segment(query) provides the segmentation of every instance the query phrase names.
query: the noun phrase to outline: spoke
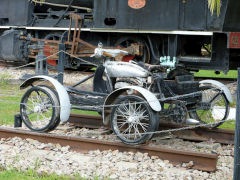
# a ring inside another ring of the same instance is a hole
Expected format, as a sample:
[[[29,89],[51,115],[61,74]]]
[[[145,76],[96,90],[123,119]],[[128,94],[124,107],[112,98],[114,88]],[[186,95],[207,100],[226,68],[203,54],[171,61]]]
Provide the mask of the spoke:
[[[218,96],[221,95],[221,92],[218,92],[210,101],[211,104],[215,99],[217,99]]]
[[[128,123],[126,122],[125,122],[121,124],[119,128],[120,129],[126,124]]]
[[[31,107],[26,105],[27,107],[25,108],[30,110],[33,111],[35,110],[33,108],[29,108]]]
[[[27,100],[30,100],[34,105],[35,103],[33,99],[33,97],[32,97]]]
[[[138,109],[137,107],[136,112],[139,112],[142,106],[142,104],[139,104]]]
[[[141,123],[142,126],[149,127],[149,124],[147,123]]]
[[[27,112],[26,115],[29,115],[34,113],[34,111],[29,111],[31,112]]]
[[[135,131],[136,132],[137,132],[140,138],[141,136],[141,135],[137,127],[137,124],[134,125]]]
[[[125,112],[129,114],[130,112],[130,111],[127,107],[126,105],[122,105],[122,106],[125,111]]]
[[[37,112],[37,121],[39,121],[39,114]]]
[[[134,125],[130,124],[130,129],[129,127],[128,136],[130,140],[131,137],[131,131],[133,126]]]
[[[143,123],[139,123],[139,124],[142,128],[145,133],[147,130],[142,124]]]
[[[130,124],[128,128],[124,130],[121,134],[125,134],[128,130],[130,128],[131,124]]]
[[[117,111],[118,112],[121,114],[122,114],[122,115],[126,120],[128,117],[128,115],[123,112],[118,108]],[[118,116],[120,116],[119,114]]]
[[[127,119],[120,115],[118,115],[116,114],[118,120],[121,121],[125,121],[126,123]]]
[[[47,117],[42,114],[44,113],[39,114],[43,117],[43,120],[50,120],[50,118],[47,118]]]

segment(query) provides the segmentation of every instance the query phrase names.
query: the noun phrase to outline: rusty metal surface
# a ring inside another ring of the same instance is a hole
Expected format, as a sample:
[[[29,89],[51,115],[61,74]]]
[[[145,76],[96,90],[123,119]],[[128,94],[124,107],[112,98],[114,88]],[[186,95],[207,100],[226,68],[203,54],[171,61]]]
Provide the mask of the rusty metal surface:
[[[189,130],[174,132],[173,134],[177,136],[179,138],[187,140],[200,141],[207,141],[211,140],[214,142],[224,144],[234,144],[234,132],[233,130],[223,129],[211,129],[213,130],[202,128],[198,128],[193,130]]]
[[[83,115],[75,114],[70,114],[70,118],[69,118],[68,122],[74,125],[79,127],[92,128],[99,128],[104,126],[103,124],[102,117],[100,116]]]
[[[212,129],[202,128],[198,128],[196,129],[180,131],[177,131],[172,134],[176,135],[179,138],[187,140],[200,141],[206,141],[211,140],[218,143],[225,144],[234,144],[234,130],[222,129]],[[99,116],[94,116],[75,114],[71,114],[69,119],[68,122],[80,127],[92,128],[96,128],[103,127],[102,118]],[[159,126],[159,130],[163,130],[176,128],[181,128],[182,126],[173,125],[167,124],[160,124]]]
[[[53,134],[41,133],[36,133],[28,131],[4,128],[0,128],[0,138],[19,137],[23,139],[29,138],[37,140],[43,143],[57,143],[63,146],[70,145],[71,150],[79,152],[87,152],[91,150],[98,150],[102,151],[111,149],[112,150],[118,150],[122,152],[126,151],[147,153],[151,156],[157,156],[164,160],[168,160],[175,165],[192,161],[194,162],[194,166],[191,168],[195,169],[212,172],[216,170],[216,165],[218,156],[215,154],[211,154],[199,153],[187,151],[182,151],[164,148],[158,147],[154,147],[146,145],[130,146],[122,143],[105,141],[93,139],[76,137],[70,136],[65,136]]]

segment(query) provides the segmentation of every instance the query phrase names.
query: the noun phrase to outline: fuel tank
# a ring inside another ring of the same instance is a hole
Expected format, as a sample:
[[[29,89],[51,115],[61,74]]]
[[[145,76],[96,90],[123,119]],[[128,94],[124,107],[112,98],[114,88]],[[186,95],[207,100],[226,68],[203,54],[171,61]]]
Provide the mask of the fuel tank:
[[[127,62],[126,62],[109,61],[104,63],[104,68],[105,66],[106,71],[110,77],[127,78],[135,77],[144,78],[148,77],[149,73],[149,72],[140,66],[139,65]]]

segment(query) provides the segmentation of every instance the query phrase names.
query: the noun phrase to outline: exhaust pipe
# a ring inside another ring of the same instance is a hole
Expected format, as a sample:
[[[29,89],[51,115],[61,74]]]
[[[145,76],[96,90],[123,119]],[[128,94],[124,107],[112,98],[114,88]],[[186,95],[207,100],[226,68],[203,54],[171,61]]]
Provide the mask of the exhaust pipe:
[[[194,119],[189,118],[187,119],[186,120],[186,124],[189,125],[196,125],[201,123],[199,121]]]

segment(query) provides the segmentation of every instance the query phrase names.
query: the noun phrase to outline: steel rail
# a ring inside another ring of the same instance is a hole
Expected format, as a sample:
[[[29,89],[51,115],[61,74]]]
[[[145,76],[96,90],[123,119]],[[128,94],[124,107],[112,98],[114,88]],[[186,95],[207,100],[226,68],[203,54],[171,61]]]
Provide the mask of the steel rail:
[[[60,146],[65,146],[69,145],[71,151],[81,152],[85,153],[92,150],[98,150],[102,151],[107,150],[118,150],[121,152],[138,152],[147,153],[151,156],[157,156],[164,160],[168,160],[175,165],[179,164],[186,163],[193,161],[193,166],[190,168],[194,169],[211,172],[215,171],[218,157],[216,154],[200,153],[188,151],[183,151],[151,146],[147,145],[142,145],[132,146],[117,142],[112,142],[100,140],[70,136],[66,136],[54,134],[44,133],[37,133],[28,131],[6,128],[0,128],[0,138],[4,138],[19,137],[23,139],[29,138],[37,140],[43,143],[54,143],[62,145]]]
[[[186,140],[199,141],[207,141],[211,140],[214,142],[224,144],[234,144],[234,130],[222,129],[217,129],[199,128],[195,128],[197,129],[192,129],[181,131],[177,131],[172,134],[176,135],[179,138]],[[103,125],[101,116],[82,115],[78,114],[71,114],[69,119],[68,122],[74,125],[79,127],[92,128],[100,128],[105,126]],[[164,123],[160,123],[159,128],[159,130],[175,129],[183,127],[181,126]],[[111,128],[109,127],[105,127],[106,128]]]

